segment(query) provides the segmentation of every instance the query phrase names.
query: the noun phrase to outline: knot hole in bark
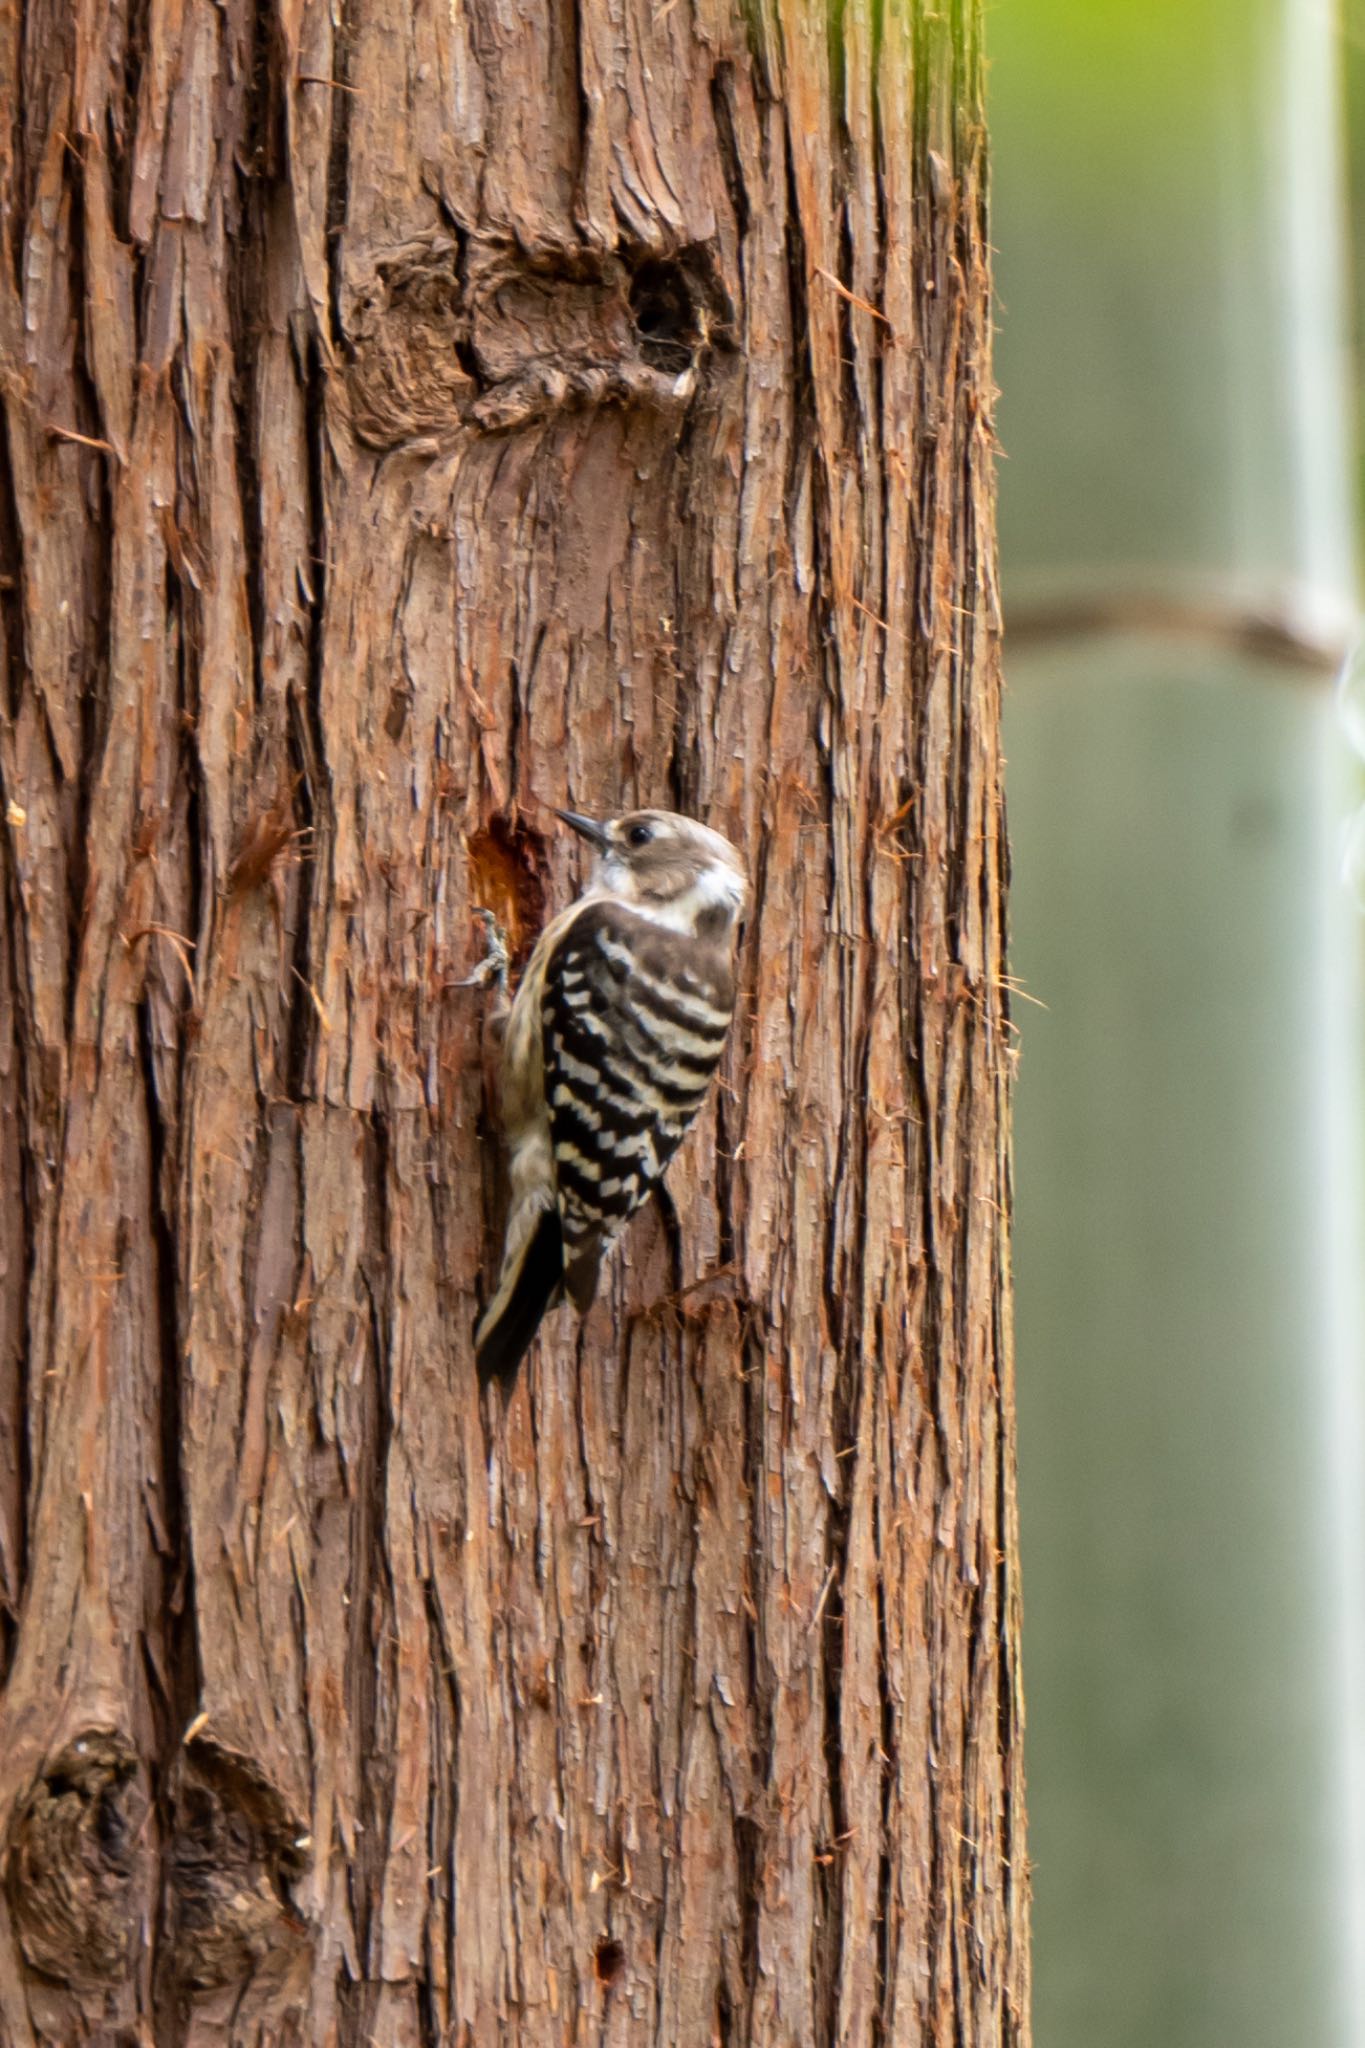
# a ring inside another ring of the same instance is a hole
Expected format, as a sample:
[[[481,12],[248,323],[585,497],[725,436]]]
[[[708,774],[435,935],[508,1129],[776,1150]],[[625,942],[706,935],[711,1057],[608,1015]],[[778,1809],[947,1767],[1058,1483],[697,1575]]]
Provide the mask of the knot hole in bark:
[[[503,242],[441,234],[404,245],[376,259],[368,282],[354,293],[348,315],[350,412],[355,431],[372,446],[434,452],[462,427],[501,433],[567,411],[622,404],[667,413],[683,412],[694,398],[707,352],[731,345],[734,316],[711,250],[698,244],[665,259],[627,248],[611,253],[586,248],[533,257]]]
[[[95,1988],[123,1981],[131,1966],[133,1934],[140,1922],[143,1869],[142,1827],[147,1803],[140,1786],[136,1750],[118,1730],[86,1730],[56,1756],[20,1808],[11,1829],[6,1883],[11,1911],[26,1962],[45,1976],[76,1988]]]
[[[195,1741],[176,1766],[170,1795],[171,1825],[167,1856],[167,1944],[171,1971],[180,1987],[201,1992],[241,1982],[263,1969],[283,1971],[308,1944],[308,1928],[291,1906],[287,1886],[307,1868],[311,1846],[299,1821],[261,1771],[247,1759],[205,1741]]]

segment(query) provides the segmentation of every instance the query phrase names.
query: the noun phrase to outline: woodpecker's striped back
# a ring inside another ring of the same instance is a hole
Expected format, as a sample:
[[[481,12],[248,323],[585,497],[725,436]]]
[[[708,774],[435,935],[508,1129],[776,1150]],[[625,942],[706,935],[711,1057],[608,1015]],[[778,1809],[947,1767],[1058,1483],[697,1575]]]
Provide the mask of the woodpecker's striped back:
[[[542,993],[543,1061],[565,1253],[566,1284],[580,1311],[592,1298],[598,1259],[661,1176],[700,1106],[723,1050],[733,1011],[734,987],[728,951],[669,929],[612,901],[587,902],[568,926],[547,964]]]

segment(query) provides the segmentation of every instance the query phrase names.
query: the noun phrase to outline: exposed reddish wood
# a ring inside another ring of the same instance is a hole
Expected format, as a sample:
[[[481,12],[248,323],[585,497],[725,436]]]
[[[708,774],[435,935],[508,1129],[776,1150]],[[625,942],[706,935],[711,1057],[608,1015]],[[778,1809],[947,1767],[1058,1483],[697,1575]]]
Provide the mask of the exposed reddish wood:
[[[313,2042],[1023,2047],[1028,2027],[1006,1227],[1007,1026],[980,21],[974,0],[847,0],[834,18],[799,1],[301,0],[13,0],[0,18],[0,584],[0,1165],[11,1193],[0,1230],[0,2041]],[[749,851],[755,883],[742,1018],[721,1090],[670,1175],[673,1208],[643,1215],[584,1326],[554,1318],[508,1410],[478,1396],[470,1347],[492,1196],[471,906],[496,909],[522,951],[578,873],[549,805],[654,802],[703,814]]]

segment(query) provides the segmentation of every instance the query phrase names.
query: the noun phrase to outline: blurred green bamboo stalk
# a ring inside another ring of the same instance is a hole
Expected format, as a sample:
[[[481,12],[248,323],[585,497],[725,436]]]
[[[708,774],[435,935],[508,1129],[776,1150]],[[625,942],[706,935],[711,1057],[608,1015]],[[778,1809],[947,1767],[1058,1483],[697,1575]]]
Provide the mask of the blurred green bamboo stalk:
[[[1345,779],[1330,679],[1353,610],[1353,521],[1341,265],[1344,222],[1332,15],[1292,0],[1081,5],[1078,0],[1009,0],[993,14],[994,241],[999,252],[1002,502],[1016,973],[1048,1009],[1024,1006],[1018,1111],[1016,1266],[1037,2041],[1051,2048],[1339,2048],[1362,2041],[1360,1434],[1361,1068],[1357,914],[1339,884],[1335,843]]]

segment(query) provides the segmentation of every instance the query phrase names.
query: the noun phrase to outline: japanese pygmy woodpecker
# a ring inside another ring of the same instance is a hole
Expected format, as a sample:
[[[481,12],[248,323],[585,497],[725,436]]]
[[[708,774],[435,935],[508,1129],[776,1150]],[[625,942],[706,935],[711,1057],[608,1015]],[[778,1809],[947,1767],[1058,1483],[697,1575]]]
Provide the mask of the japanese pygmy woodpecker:
[[[735,941],[749,889],[737,853],[726,839],[698,822],[664,811],[639,810],[601,824],[571,811],[557,814],[598,849],[599,858],[585,893],[541,933],[511,1006],[502,1061],[501,1093],[511,1195],[497,1288],[475,1332],[480,1377],[511,1383],[544,1313],[566,1292],[581,1314],[594,1298],[600,1260],[662,1175],[698,1110],[723,1049],[733,1010]]]

